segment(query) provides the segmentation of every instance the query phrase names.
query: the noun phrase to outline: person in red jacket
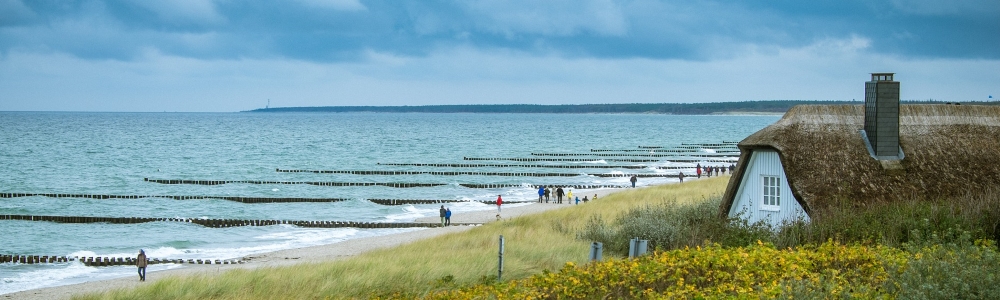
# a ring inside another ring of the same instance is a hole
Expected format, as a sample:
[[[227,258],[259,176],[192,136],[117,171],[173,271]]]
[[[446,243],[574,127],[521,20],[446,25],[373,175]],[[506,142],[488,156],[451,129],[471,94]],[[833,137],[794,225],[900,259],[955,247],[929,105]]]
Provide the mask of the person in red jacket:
[[[498,197],[496,201],[496,203],[498,210],[498,216],[501,211],[502,202],[503,202],[501,195],[498,195]]]

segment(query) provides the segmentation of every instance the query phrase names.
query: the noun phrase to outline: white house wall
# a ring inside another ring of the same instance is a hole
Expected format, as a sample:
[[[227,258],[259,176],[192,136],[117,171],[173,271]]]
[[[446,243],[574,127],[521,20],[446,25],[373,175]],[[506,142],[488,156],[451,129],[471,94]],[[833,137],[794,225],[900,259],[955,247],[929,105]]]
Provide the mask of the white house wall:
[[[773,225],[779,225],[784,221],[792,221],[801,218],[808,222],[809,219],[800,205],[794,198],[790,189],[787,178],[783,170],[778,153],[773,150],[752,150],[745,174],[743,176],[736,194],[734,203],[730,209],[729,216],[734,217],[742,212],[741,216],[753,223],[764,220]],[[777,211],[764,210],[762,206],[763,190],[763,182],[761,178],[765,176],[778,176],[780,180],[780,205]]]

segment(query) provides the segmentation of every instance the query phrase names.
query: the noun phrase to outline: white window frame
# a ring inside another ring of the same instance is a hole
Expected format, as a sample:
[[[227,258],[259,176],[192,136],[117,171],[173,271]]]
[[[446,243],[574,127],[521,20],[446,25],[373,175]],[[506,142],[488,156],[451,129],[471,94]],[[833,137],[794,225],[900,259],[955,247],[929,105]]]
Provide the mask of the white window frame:
[[[781,177],[776,175],[761,175],[761,210],[770,211],[780,211],[782,182]]]

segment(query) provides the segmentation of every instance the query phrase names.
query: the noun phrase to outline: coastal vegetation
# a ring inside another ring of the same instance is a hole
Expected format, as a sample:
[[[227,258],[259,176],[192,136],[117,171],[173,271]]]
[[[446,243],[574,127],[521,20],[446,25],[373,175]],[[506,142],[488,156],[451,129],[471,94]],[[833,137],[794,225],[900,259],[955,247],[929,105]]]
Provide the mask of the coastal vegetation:
[[[420,241],[394,248],[368,252],[349,259],[317,264],[305,264],[297,266],[248,270],[235,270],[216,275],[166,278],[133,290],[120,290],[98,295],[81,295],[78,299],[270,299],[276,291],[281,291],[283,298],[298,299],[356,297],[366,297],[374,293],[390,295],[397,292],[408,295],[422,294],[440,288],[463,285],[492,280],[497,274],[498,235],[505,236],[505,254],[504,280],[524,278],[549,270],[559,270],[567,261],[582,265],[586,262],[590,241],[577,239],[577,233],[584,228],[590,215],[611,218],[634,207],[669,201],[685,204],[702,201],[725,186],[728,177],[718,177],[713,179],[693,181],[682,185],[665,185],[619,192],[589,203],[488,224],[463,232]]]
[[[167,278],[139,288],[76,297],[80,299],[260,299],[276,297],[301,299],[344,298],[510,299],[687,298],[957,298],[978,299],[1000,294],[1000,260],[995,241],[1000,204],[998,195],[938,202],[872,204],[860,209],[851,203],[830,207],[841,211],[777,229],[718,217],[719,197],[729,178],[724,176],[619,192],[589,203],[489,224],[465,231],[388,249],[373,251],[345,260],[285,267],[228,271],[223,274]],[[656,251],[636,259],[622,258],[631,237],[647,238]],[[605,261],[592,263],[586,261],[591,240],[605,242]],[[506,245],[503,280],[496,280],[498,236],[504,234]]]

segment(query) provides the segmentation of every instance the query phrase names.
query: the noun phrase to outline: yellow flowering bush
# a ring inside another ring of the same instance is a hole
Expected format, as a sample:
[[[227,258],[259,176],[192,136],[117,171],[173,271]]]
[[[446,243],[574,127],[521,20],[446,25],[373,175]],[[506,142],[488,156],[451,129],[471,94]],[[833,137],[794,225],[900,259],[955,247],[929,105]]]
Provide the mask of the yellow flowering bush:
[[[569,263],[558,272],[546,272],[527,279],[494,284],[481,284],[461,289],[428,293],[425,298],[432,299],[585,299],[628,298],[663,299],[686,298],[712,299],[727,298],[772,298],[782,296],[789,282],[812,283],[816,286],[835,287],[823,290],[830,297],[844,296],[870,298],[879,298],[878,289],[888,277],[885,265],[904,265],[908,254],[902,250],[879,246],[844,245],[831,241],[820,245],[778,250],[770,244],[762,243],[748,247],[726,248],[716,245],[659,252],[636,259],[616,259],[579,266]]]

